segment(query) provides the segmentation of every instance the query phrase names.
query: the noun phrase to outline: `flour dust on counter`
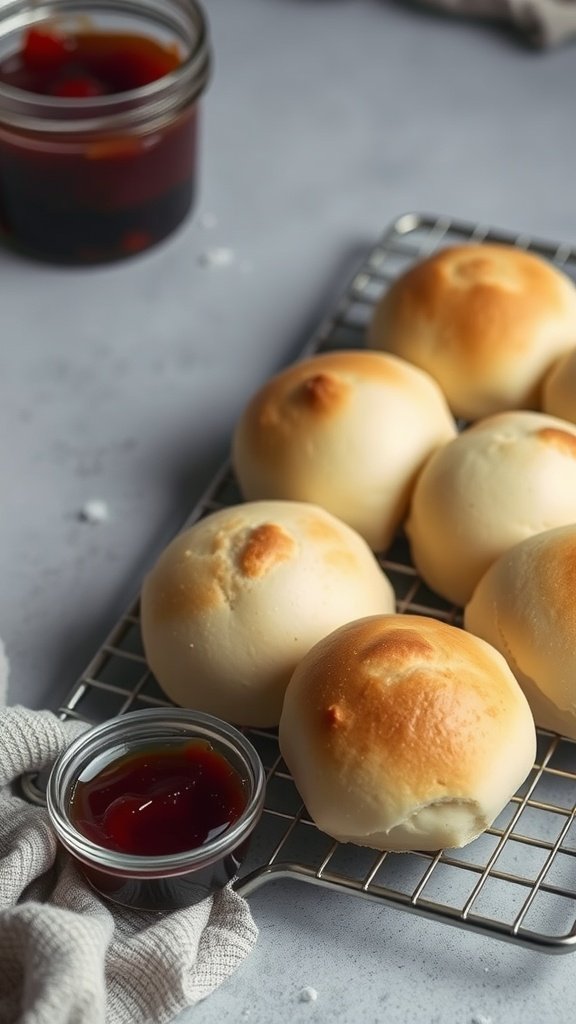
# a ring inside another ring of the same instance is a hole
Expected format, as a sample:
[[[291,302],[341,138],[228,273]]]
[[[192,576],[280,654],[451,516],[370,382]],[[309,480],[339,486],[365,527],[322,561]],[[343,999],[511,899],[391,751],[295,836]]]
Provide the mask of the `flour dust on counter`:
[[[224,246],[215,246],[203,251],[198,255],[197,260],[198,264],[204,268],[217,270],[228,268],[234,266],[241,274],[251,273],[254,269],[252,260],[245,258],[239,259],[235,251],[232,247]]]
[[[236,261],[236,256],[235,252],[231,247],[211,247],[198,255],[198,263],[202,266],[210,268],[219,269],[233,265]]]
[[[79,511],[78,516],[81,521],[94,525],[105,523],[110,519],[110,510],[107,502],[101,499],[91,499],[86,501]]]
[[[308,1003],[317,1001],[318,997],[318,991],[314,988],[310,986],[305,986],[299,993],[298,998],[299,1002]]]

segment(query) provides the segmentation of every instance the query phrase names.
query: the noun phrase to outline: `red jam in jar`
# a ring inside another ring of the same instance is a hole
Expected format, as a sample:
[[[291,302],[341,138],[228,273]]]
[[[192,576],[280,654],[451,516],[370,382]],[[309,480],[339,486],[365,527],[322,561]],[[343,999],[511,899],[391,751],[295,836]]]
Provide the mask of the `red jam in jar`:
[[[63,263],[88,263],[117,259],[144,250],[168,236],[181,224],[193,206],[195,192],[198,100],[208,80],[210,59],[204,16],[194,1],[165,0],[161,25],[154,0],[139,0],[140,17],[130,24],[135,4],[127,5],[126,20],[107,27],[105,17],[98,19],[99,4],[94,2],[94,13],[70,15],[69,4],[60,20],[57,15],[62,0],[53,0],[51,21],[33,21],[24,31],[10,30],[11,18],[35,6],[22,0],[9,0],[0,16],[0,237],[11,246],[30,255]],[[173,14],[172,32],[166,29]]]
[[[169,855],[196,848],[220,835],[236,821],[245,809],[247,798],[244,782],[226,759],[202,741],[186,741],[171,745],[156,745],[139,752],[127,754],[109,764],[88,781],[77,781],[70,805],[70,819],[78,831],[99,845],[122,853],[149,856]]]
[[[182,62],[177,46],[165,45],[153,39],[125,33],[97,32],[80,31],[63,35],[53,28],[30,28],[24,37],[21,50],[0,62],[0,82],[28,92],[57,97],[86,98],[119,93],[144,86],[175,70]]]

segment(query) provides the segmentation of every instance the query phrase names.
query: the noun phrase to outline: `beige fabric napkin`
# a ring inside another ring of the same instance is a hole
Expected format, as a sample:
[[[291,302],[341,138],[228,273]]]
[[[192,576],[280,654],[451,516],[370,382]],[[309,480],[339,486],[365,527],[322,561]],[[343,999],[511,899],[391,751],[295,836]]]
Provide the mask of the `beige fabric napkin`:
[[[185,1007],[200,1001],[230,975],[251,950],[258,934],[247,903],[229,887],[194,907],[164,915],[125,910],[104,902],[85,884],[69,856],[59,849],[44,809],[32,806],[13,793],[11,783],[23,772],[48,767],[82,727],[75,723],[64,723],[50,712],[11,707],[0,710],[0,1024],[164,1024]]]
[[[529,44],[538,48],[548,48],[568,41],[576,36],[576,0],[418,0],[424,5],[441,9],[452,14],[507,22],[516,27]]]

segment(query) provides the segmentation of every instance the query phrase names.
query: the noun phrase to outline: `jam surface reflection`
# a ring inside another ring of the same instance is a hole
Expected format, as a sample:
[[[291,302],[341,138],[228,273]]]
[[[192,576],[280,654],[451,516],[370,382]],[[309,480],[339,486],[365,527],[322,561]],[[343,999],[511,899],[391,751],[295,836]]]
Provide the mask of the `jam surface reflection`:
[[[195,740],[148,746],[115,759],[89,779],[77,781],[71,798],[69,812],[71,821],[79,832],[102,847],[122,853],[143,856],[163,856],[194,849],[218,837],[240,817],[246,806],[247,796],[242,779],[225,758],[204,741]]]

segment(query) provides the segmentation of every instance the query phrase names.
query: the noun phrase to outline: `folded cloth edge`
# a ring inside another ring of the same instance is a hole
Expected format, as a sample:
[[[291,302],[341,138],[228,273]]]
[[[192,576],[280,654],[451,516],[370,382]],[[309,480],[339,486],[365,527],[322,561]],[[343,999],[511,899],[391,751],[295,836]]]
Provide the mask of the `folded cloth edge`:
[[[544,50],[567,42],[576,35],[576,0],[414,0],[415,4],[431,9],[435,9],[454,16],[491,21],[508,22],[518,29],[528,45],[534,48]]]
[[[8,827],[0,830],[0,885],[11,878],[13,895],[0,911],[0,943],[6,954],[3,961],[5,979],[0,978],[0,1019],[11,1024],[54,1024],[54,1000],[60,990],[58,1024],[165,1024],[181,1011],[206,997],[237,968],[254,946],[258,932],[247,903],[230,885],[191,908],[164,915],[132,911],[103,902],[87,885],[73,861],[63,850],[57,856],[45,811],[11,794],[11,785],[21,773],[46,769],[86,726],[83,722],[63,721],[51,711],[32,711],[19,705],[0,708],[0,812]],[[9,824],[18,821],[17,831]]]

